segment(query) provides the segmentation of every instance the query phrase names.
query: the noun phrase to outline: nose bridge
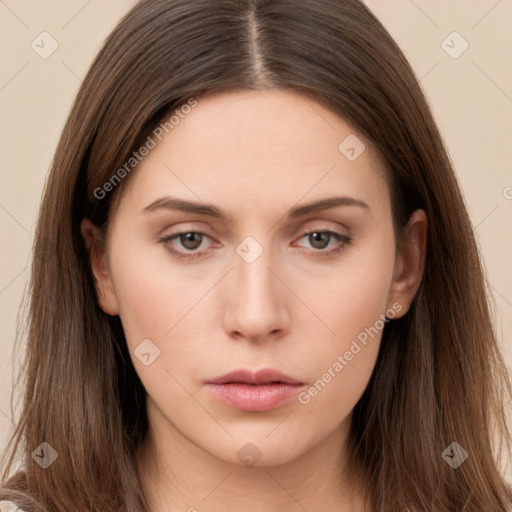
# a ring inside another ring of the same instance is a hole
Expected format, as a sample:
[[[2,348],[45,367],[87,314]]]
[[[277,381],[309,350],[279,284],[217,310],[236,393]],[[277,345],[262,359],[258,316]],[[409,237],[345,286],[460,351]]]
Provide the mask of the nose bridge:
[[[286,318],[282,292],[279,282],[268,267],[272,268],[272,257],[271,250],[258,242],[252,237],[246,237],[236,249],[237,254],[234,260],[234,270],[232,278],[234,282],[227,315],[227,328],[238,332],[248,337],[258,338],[278,329],[282,329]]]
[[[240,296],[244,296],[244,300],[257,302],[264,299],[266,301],[274,299],[275,290],[274,275],[269,271],[270,264],[268,251],[264,251],[255,261],[249,263],[244,260],[238,261],[235,266],[235,271],[236,287],[240,289]]]

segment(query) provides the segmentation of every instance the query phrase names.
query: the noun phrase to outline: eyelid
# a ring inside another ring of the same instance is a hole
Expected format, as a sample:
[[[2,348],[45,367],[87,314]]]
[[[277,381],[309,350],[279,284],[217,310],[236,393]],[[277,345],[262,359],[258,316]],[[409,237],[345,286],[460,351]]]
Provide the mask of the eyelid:
[[[339,234],[340,236],[343,235],[350,236],[350,230],[348,226],[339,222],[330,221],[323,219],[319,219],[317,220],[303,222],[298,232],[301,236],[307,233],[307,234],[318,231],[324,232],[327,231]],[[343,233],[344,230],[347,233]],[[308,227],[303,227],[305,225]]]
[[[199,227],[191,225],[194,223],[179,223],[178,227],[174,226],[172,227],[168,227],[160,232],[163,233],[156,236],[156,240],[160,241],[189,233],[198,233],[204,235],[213,240],[216,238],[209,226],[203,222],[200,222],[198,223],[204,225]]]

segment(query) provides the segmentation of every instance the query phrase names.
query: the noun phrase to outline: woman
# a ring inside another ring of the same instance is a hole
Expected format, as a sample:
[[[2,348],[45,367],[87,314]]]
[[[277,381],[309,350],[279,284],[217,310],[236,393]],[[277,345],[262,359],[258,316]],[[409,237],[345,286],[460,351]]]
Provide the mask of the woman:
[[[0,497],[28,511],[312,510],[363,511],[505,511],[511,508],[512,492],[502,476],[492,448],[511,441],[502,407],[510,386],[495,336],[474,235],[450,161],[419,85],[403,54],[371,12],[360,1],[149,0],[138,3],[111,34],[86,76],[61,137],[43,199],[36,238],[32,277],[24,407],[10,446]],[[22,456],[22,468],[14,467],[15,454]]]

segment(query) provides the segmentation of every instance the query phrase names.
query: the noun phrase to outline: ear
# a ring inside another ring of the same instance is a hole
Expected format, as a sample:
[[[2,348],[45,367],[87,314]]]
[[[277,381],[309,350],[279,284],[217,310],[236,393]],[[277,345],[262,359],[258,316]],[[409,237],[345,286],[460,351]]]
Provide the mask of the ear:
[[[395,268],[388,301],[388,308],[395,303],[401,304],[402,308],[397,313],[394,318],[398,318],[406,314],[419,288],[423,274],[425,264],[426,252],[427,230],[427,218],[424,210],[416,210],[411,216],[407,225],[404,231],[404,238],[402,247],[395,260]]]
[[[89,256],[90,266],[92,271],[99,304],[102,310],[109,315],[117,315],[119,311],[117,297],[109,274],[106,253],[106,244],[103,236],[98,227],[88,219],[83,219],[81,226],[81,232]]]

